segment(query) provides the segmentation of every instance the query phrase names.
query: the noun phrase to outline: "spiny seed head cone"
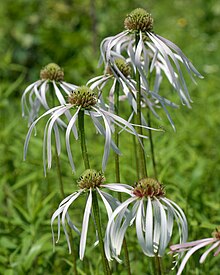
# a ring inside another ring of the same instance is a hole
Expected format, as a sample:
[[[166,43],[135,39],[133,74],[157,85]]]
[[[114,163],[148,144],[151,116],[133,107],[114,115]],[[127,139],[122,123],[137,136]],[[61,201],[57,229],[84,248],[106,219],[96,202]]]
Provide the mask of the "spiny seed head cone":
[[[213,237],[219,240],[220,240],[220,227],[219,225],[213,233],[212,232]]]
[[[122,59],[121,58],[117,58],[115,61],[115,64],[121,73],[126,77],[129,77],[127,76],[131,75],[131,68],[129,64],[127,63]],[[106,71],[107,74],[113,75],[112,70],[110,66],[107,66]]]
[[[104,176],[101,172],[97,172],[96,170],[91,169],[87,169],[81,176],[78,180],[78,185],[80,189],[88,189],[93,188],[93,189],[100,186],[105,181],[105,177]]]
[[[140,31],[144,32],[148,31],[152,31],[153,27],[153,19],[149,13],[146,10],[139,8],[136,9],[131,12],[131,13],[127,15],[124,21],[124,25],[125,29],[127,29],[131,31]]]
[[[140,180],[135,184],[133,194],[137,196],[138,197],[151,197],[151,198],[155,197],[159,198],[164,196],[165,194],[164,187],[156,180],[152,178],[144,178]]]
[[[49,63],[48,65],[43,68],[40,72],[40,78],[43,80],[49,80],[53,81],[54,80],[58,82],[59,81],[63,81],[64,77],[64,73],[63,69],[58,66],[57,64],[53,63]]]
[[[71,104],[75,107],[79,107],[80,106],[83,108],[87,108],[87,109],[93,106],[97,103],[97,98],[95,94],[89,87],[85,86],[82,86],[77,89],[73,91],[69,94],[68,101]]]

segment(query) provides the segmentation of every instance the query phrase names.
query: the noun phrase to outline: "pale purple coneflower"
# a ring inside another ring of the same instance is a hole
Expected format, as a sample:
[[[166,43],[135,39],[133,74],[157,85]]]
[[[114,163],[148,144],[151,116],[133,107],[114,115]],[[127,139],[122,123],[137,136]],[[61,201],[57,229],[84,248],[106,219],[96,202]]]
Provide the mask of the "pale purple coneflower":
[[[136,232],[138,240],[144,254],[151,257],[157,256],[162,257],[169,242],[172,235],[174,219],[177,223],[180,237],[180,242],[184,242],[187,240],[188,232],[187,220],[184,213],[177,204],[165,197],[164,187],[157,181],[151,178],[145,178],[138,181],[134,187],[121,184],[107,184],[106,186],[111,190],[126,193],[131,196],[118,206],[112,214],[108,222],[105,238],[105,250],[107,259],[110,260],[114,258],[119,261],[121,260],[117,257],[120,255],[123,240],[126,232],[129,226],[131,226],[135,221],[136,227]],[[128,206],[133,204],[132,208],[129,211]]]
[[[147,90],[150,91],[149,79],[149,75],[151,75],[155,69],[155,82],[154,84],[155,90],[160,83],[162,74],[165,75],[168,80],[176,92],[177,92],[182,103],[190,107],[190,101],[191,101],[185,79],[182,72],[181,64],[184,66],[194,82],[193,74],[201,78],[203,77],[184,54],[181,49],[172,42],[153,32],[153,17],[143,9],[138,8],[134,10],[125,17],[124,25],[126,30],[114,36],[109,37],[103,40],[100,47],[101,53],[101,57],[100,64],[102,61],[117,70],[117,66],[115,66],[115,57],[122,57],[126,55],[130,60],[130,64],[133,66],[134,72],[138,71],[140,75],[142,85],[144,85]]]
[[[204,262],[209,253],[215,249],[216,249],[214,256],[217,256],[220,252],[220,227],[213,232],[213,237],[211,238],[207,238],[190,242],[178,244],[170,246],[171,253],[181,253],[181,254],[186,251],[187,251],[186,255],[183,258],[180,265],[178,270],[177,275],[180,275],[184,269],[185,266],[187,262],[192,255],[194,253],[198,250],[206,246],[212,245],[201,255],[199,262],[202,263]]]
[[[49,95],[52,102],[55,97],[61,105],[66,103],[66,96],[68,96],[73,89],[77,88],[77,86],[70,83],[64,82],[64,73],[63,69],[58,66],[58,65],[54,63],[50,63],[41,70],[40,75],[40,79],[33,83],[28,86],[23,93],[21,101],[22,107],[22,116],[28,119],[28,126],[37,118],[41,105],[46,111],[55,106],[49,106],[48,99]],[[65,125],[60,121],[59,121],[61,125]]]
[[[66,222],[72,230],[74,230],[80,237],[79,256],[82,261],[84,256],[86,245],[87,235],[90,216],[92,215],[93,192],[96,192],[99,196],[104,204],[108,217],[109,219],[112,213],[112,211],[121,203],[110,195],[102,190],[106,186],[103,183],[105,179],[102,173],[96,171],[88,168],[78,180],[78,185],[80,189],[67,197],[60,203],[58,208],[52,216],[51,221],[52,234],[53,240],[53,244],[55,244],[55,239],[53,227],[54,222],[57,218],[58,222],[58,235],[56,243],[60,240],[60,230],[62,225],[65,234],[70,254],[71,252],[71,245],[69,237],[66,226]],[[81,232],[73,222],[72,220],[71,214],[68,213],[69,208],[73,206],[78,197],[82,197],[85,193],[88,194],[84,211]]]
[[[130,121],[135,112],[137,114],[137,85],[136,80],[132,78],[132,74],[131,67],[126,59],[116,58],[115,63],[111,66],[107,66],[105,70],[105,74],[91,79],[87,84],[92,90],[97,88],[101,93],[106,85],[111,81],[112,83],[108,96],[109,100],[109,109],[114,111],[114,101],[117,82],[118,82],[123,93],[124,94],[119,96],[119,100],[123,102],[126,98],[133,110],[131,114]],[[141,91],[142,103],[142,107],[147,106],[155,116],[159,119],[161,118],[155,110],[162,106],[166,114],[169,121],[175,130],[175,127],[171,117],[166,107],[178,108],[178,105],[163,97],[159,95],[159,89],[162,78],[160,71],[156,70],[158,71],[155,82],[153,90],[149,90],[143,85],[140,86]],[[143,125],[147,125],[144,119],[143,115]]]
[[[71,131],[73,132],[75,139],[78,139],[78,133],[76,125],[77,120],[81,111],[86,115],[90,117],[97,132],[105,137],[105,143],[102,164],[102,170],[105,170],[111,147],[117,154],[121,154],[118,148],[112,140],[112,134],[114,131],[113,124],[117,125],[124,130],[136,136],[140,142],[141,142],[139,137],[146,138],[148,137],[143,135],[138,135],[134,127],[132,127],[137,125],[131,123],[109,111],[104,108],[106,107],[99,103],[98,98],[90,88],[86,86],[82,86],[72,91],[69,95],[68,103],[60,106],[55,107],[47,111],[32,123],[27,134],[24,146],[24,160],[26,158],[28,146],[32,132],[39,120],[48,115],[51,115],[47,122],[44,130],[43,153],[43,158],[44,168],[46,171],[46,155],[47,157],[48,168],[51,168],[52,160],[52,131],[55,130],[55,137],[57,152],[59,156],[61,152],[61,144],[59,130],[58,128],[54,128],[54,126],[60,117],[73,109],[74,113],[68,120],[68,125],[66,129],[66,147],[70,163],[73,171],[75,171],[75,167],[70,146],[70,137]],[[146,126],[140,126],[149,129],[153,129]]]

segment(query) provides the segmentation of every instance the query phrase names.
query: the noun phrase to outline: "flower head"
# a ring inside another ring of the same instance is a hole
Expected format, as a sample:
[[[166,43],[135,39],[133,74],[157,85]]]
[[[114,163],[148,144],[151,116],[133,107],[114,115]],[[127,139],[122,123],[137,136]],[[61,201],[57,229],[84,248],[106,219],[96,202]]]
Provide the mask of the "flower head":
[[[139,8],[136,9],[131,12],[131,13],[127,15],[124,21],[125,30],[126,29],[132,31],[141,31],[143,32],[148,31],[152,31],[153,27],[153,19],[149,13],[146,10]]]
[[[193,74],[201,78],[202,78],[201,74],[197,71],[193,65],[183,53],[181,49],[172,42],[152,31],[153,25],[153,20],[150,14],[142,9],[136,9],[129,14],[125,19],[125,30],[118,34],[104,39],[101,45],[101,59],[100,63],[103,61],[105,65],[114,68],[116,63],[115,61],[116,57],[128,60],[132,67],[134,73],[139,72],[143,96],[141,97],[151,99],[158,100],[163,109],[167,112],[166,105],[170,106],[172,102],[169,101],[169,96],[159,94],[159,87],[164,76],[166,77],[173,88],[177,93],[182,103],[190,107],[191,98],[183,75],[182,68],[183,66],[194,81]],[[138,90],[137,83],[131,79],[126,81],[129,87],[129,82],[136,86],[134,90]]]
[[[51,97],[51,99],[56,98],[60,104],[65,104],[66,102],[65,96],[70,94],[71,90],[76,88],[77,86],[71,84],[64,81],[64,73],[63,69],[58,66],[58,65],[54,63],[50,63],[40,71],[40,79],[33,83],[28,86],[25,90],[22,96],[21,102],[22,106],[22,117],[28,117],[28,124],[30,125],[38,116],[39,111],[41,106],[46,110],[51,109],[49,108],[55,106],[49,106],[48,100],[49,94]],[[64,126],[64,124],[61,120],[57,122],[62,126]],[[28,96],[28,101],[27,99]]]
[[[78,133],[76,123],[80,113],[81,112],[90,117],[97,132],[105,137],[105,144],[102,165],[102,170],[104,171],[108,160],[110,149],[111,147],[117,154],[121,154],[118,148],[112,140],[112,134],[114,131],[113,125],[116,124],[124,130],[136,136],[140,142],[139,136],[131,123],[130,123],[121,117],[114,114],[105,109],[105,106],[102,106],[94,92],[88,86],[76,87],[69,95],[68,103],[53,108],[47,111],[32,123],[27,134],[24,147],[24,160],[26,157],[28,146],[32,132],[39,120],[48,115],[51,115],[45,127],[44,133],[43,154],[44,170],[46,174],[46,154],[47,156],[48,168],[51,168],[52,160],[52,150],[51,146],[52,138],[52,131],[54,130],[55,134],[55,138],[58,155],[61,153],[61,145],[59,129],[56,125],[62,115],[66,116],[68,120],[68,125],[66,128],[66,147],[70,163],[73,171],[75,171],[75,167],[70,146],[70,135],[72,131],[76,140],[78,137]],[[74,114],[70,115],[71,110]],[[146,138],[148,137],[144,136],[142,137]],[[145,128],[150,128],[146,126]]]
[[[136,232],[139,243],[145,255],[152,257],[156,255],[160,257],[163,255],[172,235],[174,219],[177,222],[180,236],[181,242],[185,242],[188,234],[186,217],[180,207],[172,201],[165,197],[164,187],[157,181],[151,178],[145,178],[138,181],[134,186],[111,184],[107,185],[109,189],[120,192],[124,192],[130,195],[130,198],[117,207],[113,213],[108,223],[106,231],[105,242],[105,248],[107,259],[111,261],[111,257],[118,259],[126,230],[131,225],[135,222],[136,224]],[[129,205],[133,203],[131,210],[128,209]]]
[[[49,63],[48,65],[43,68],[40,72],[40,78],[43,80],[48,80],[53,81],[53,80],[57,82],[59,81],[63,81],[64,77],[64,73],[63,69],[58,66],[57,64],[53,63]]]
[[[173,244],[170,248],[172,253],[176,253],[174,252],[181,253],[187,250],[187,252],[182,261],[178,270],[177,275],[181,274],[187,262],[191,255],[201,248],[207,246],[211,246],[201,255],[199,263],[203,263],[208,255],[212,250],[216,249],[214,256],[217,256],[220,252],[220,227],[218,227],[213,233],[213,237],[211,238],[207,238],[195,241],[180,244],[174,245]]]
[[[78,184],[80,189],[67,197],[60,203],[58,208],[52,216],[51,221],[52,235],[53,239],[53,243],[55,243],[55,239],[53,227],[54,222],[57,218],[58,222],[58,237],[56,243],[60,240],[60,230],[62,225],[65,234],[70,254],[71,252],[71,247],[69,237],[66,226],[66,222],[72,230],[74,230],[80,237],[79,256],[82,261],[84,256],[86,245],[87,235],[90,216],[91,216],[93,200],[93,192],[97,192],[105,206],[108,217],[110,217],[114,209],[119,205],[119,201],[107,193],[102,190],[106,186],[103,183],[105,179],[103,174],[92,169],[90,169],[85,171],[79,179]],[[75,225],[71,216],[68,211],[69,209],[75,202],[77,198],[83,196],[86,192],[87,196],[88,194],[84,211],[81,232]]]

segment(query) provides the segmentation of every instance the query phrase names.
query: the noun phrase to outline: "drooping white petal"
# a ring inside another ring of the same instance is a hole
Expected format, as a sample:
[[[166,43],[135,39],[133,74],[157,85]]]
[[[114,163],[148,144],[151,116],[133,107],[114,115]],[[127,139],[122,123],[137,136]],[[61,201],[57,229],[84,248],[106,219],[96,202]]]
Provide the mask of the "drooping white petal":
[[[203,263],[210,252],[220,245],[220,241],[218,241],[212,245],[208,250],[204,252],[199,261],[201,263]]]
[[[77,120],[79,111],[80,111],[81,107],[78,107],[77,111],[76,112],[70,120],[66,131],[66,148],[68,156],[72,170],[73,171],[75,171],[75,166],[73,160],[71,151],[70,142],[69,137],[70,139],[70,134],[71,130],[75,124],[76,120]]]
[[[145,255],[146,253],[147,255],[146,245],[143,230],[144,227],[143,222],[143,218],[145,221],[145,217],[143,217],[143,212],[144,207],[143,203],[143,199],[142,198],[139,202],[139,204],[136,217],[136,232],[139,243]]]
[[[153,241],[153,211],[151,199],[149,196],[148,199],[146,211],[145,228],[145,236],[146,254],[149,256],[154,256]]]
[[[102,164],[102,170],[104,171],[106,167],[107,161],[109,156],[111,141],[111,130],[109,121],[107,116],[105,116],[105,113],[101,112],[99,108],[93,107],[94,110],[101,115],[102,115],[103,120],[105,125],[106,132],[105,139],[105,144],[103,157]]]
[[[124,184],[116,183],[112,183],[110,184],[105,184],[101,186],[105,187],[108,188],[108,189],[113,191],[126,193],[130,195],[132,195],[132,192],[134,188],[132,186]]]
[[[58,86],[57,86],[55,81],[53,79],[53,84],[55,92],[56,95],[58,100],[59,100],[60,104],[63,105],[67,103],[59,89]]]
[[[114,227],[114,220],[115,218],[120,212],[125,210],[126,208],[127,210],[128,205],[137,199],[136,197],[134,198],[130,198],[118,206],[112,214],[108,222],[106,230],[105,237],[104,245],[106,257],[109,261],[112,259],[111,256],[111,246],[112,248],[111,242],[114,242],[114,238],[115,236],[111,234],[112,228],[113,225]]]
[[[61,106],[57,106],[59,107],[55,107],[49,110],[42,115],[32,123],[29,129],[25,140],[24,147],[24,159],[25,161],[26,157],[28,146],[32,132],[39,120],[44,117],[60,109],[61,108],[63,107]]]
[[[86,205],[84,212],[82,227],[82,229],[80,241],[80,250],[79,252],[80,260],[84,260],[83,259],[85,251],[87,235],[89,219],[91,213],[92,201],[92,190],[90,187],[90,190],[89,195],[87,200]]]
[[[189,250],[184,257],[178,270],[177,275],[180,275],[182,272],[187,262],[191,255],[201,248],[209,244],[211,242],[205,242],[200,244],[199,244]]]

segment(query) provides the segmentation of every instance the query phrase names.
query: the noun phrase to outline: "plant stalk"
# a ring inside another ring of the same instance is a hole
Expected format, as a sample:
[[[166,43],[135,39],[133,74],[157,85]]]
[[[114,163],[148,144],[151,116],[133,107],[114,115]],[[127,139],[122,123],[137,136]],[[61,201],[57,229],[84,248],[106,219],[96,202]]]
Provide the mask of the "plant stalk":
[[[105,275],[111,275],[111,273],[109,265],[105,255],[103,239],[102,234],[102,232],[100,220],[100,216],[97,197],[96,190],[92,190],[92,205],[95,222],[98,235],[100,251],[101,253],[103,266],[104,272]],[[81,146],[81,150],[84,163],[85,169],[90,169],[89,159],[87,150],[85,134],[84,119],[84,110],[80,110],[79,112],[78,121],[80,136]]]
[[[149,129],[149,139],[150,143],[151,155],[152,162],[154,174],[155,179],[159,179],[158,178],[157,168],[155,155],[154,149],[154,145],[153,140],[152,131],[153,130]],[[151,123],[150,110],[148,109],[147,117],[148,119],[148,126],[151,127]]]
[[[60,194],[62,199],[66,198],[65,197],[64,187],[63,183],[62,174],[61,164],[56,145],[55,143],[55,151],[56,167],[59,184]],[[76,259],[76,252],[73,240],[73,237],[72,232],[70,228],[68,228],[68,232],[70,237],[70,242],[72,254],[73,268],[73,273],[74,275],[78,275]],[[52,97],[53,107],[55,107],[55,101],[54,92],[52,92]]]
[[[127,270],[127,274],[130,275],[131,275],[130,262],[128,250],[126,240],[124,237],[123,246],[124,253],[125,259],[125,266]],[[119,156],[116,152],[115,154],[115,170],[116,182],[119,183],[120,183],[120,163]],[[119,83],[117,80],[115,88],[115,98],[114,96],[115,104],[115,114],[118,115],[119,115]],[[119,139],[120,141],[119,134],[119,128],[116,124],[115,129],[115,143],[118,148],[119,146]],[[118,197],[119,201],[122,201],[122,197],[121,193],[118,192]]]
[[[139,141],[137,145],[137,150],[139,162],[140,176],[140,178],[144,178],[148,176],[147,169],[145,153],[144,147],[143,138],[139,137],[140,140],[142,144],[142,146]],[[137,69],[136,74],[137,92],[137,111],[136,120],[138,125],[142,125],[141,112],[141,86],[140,75]],[[142,127],[137,127],[136,130],[139,135],[143,135],[143,131]],[[139,34],[136,34],[135,37],[136,47],[137,47],[139,40]]]

